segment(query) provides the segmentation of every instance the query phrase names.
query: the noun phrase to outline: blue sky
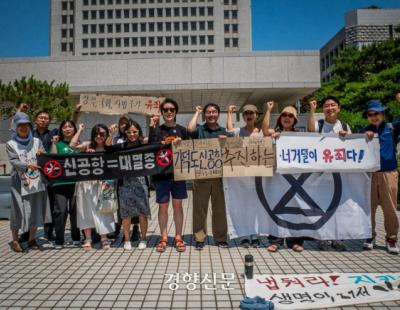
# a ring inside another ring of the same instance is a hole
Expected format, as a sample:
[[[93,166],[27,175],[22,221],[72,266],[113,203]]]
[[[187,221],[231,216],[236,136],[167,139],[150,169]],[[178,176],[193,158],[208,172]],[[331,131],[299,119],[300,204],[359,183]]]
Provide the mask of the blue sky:
[[[253,34],[253,50],[312,50],[318,49],[343,26],[345,12],[357,8],[361,8],[375,5],[386,8],[400,8],[400,0],[252,0]],[[49,55],[49,42],[50,0],[0,0],[0,57],[16,57],[45,56]]]

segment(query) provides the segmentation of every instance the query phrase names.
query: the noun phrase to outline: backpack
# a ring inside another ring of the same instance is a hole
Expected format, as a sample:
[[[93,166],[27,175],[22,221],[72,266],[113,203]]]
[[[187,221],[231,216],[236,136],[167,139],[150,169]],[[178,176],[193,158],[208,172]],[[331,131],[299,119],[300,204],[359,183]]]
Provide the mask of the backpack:
[[[321,133],[324,125],[324,119],[320,119],[319,121],[318,119],[318,133]],[[348,131],[348,127],[347,123],[344,122],[340,120],[339,121],[341,124],[341,126],[344,131]]]

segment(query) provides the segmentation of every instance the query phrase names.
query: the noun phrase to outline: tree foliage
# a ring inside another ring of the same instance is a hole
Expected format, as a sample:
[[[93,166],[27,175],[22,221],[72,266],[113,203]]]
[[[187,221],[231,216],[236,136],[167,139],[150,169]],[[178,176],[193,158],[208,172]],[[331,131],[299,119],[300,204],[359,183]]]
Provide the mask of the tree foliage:
[[[32,118],[39,110],[44,110],[48,112],[52,118],[57,120],[68,119],[71,117],[73,109],[71,101],[69,97],[69,86],[65,83],[56,84],[53,80],[50,84],[46,81],[37,80],[32,76],[29,78],[24,77],[11,83],[5,84],[0,79],[0,115],[9,116],[15,112],[20,103],[27,103],[29,107],[27,112]]]
[[[351,127],[358,128],[366,124],[366,120],[362,116],[367,101],[371,99],[379,99],[390,108],[388,118],[400,118],[400,107],[399,103],[395,101],[395,94],[400,88],[400,39],[392,39],[381,42],[372,44],[359,49],[354,47],[345,49],[339,56],[334,59],[333,76],[330,82],[326,83],[311,96],[320,101],[329,94],[338,97],[342,105],[341,110],[341,118],[345,121],[349,123]]]

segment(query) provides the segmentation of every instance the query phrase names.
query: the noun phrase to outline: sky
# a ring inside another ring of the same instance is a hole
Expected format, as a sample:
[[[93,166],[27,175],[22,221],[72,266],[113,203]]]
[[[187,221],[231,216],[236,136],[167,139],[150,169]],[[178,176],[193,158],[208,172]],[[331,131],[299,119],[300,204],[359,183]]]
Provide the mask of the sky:
[[[347,11],[357,8],[363,8],[373,5],[385,8],[400,8],[400,0],[252,0],[252,34],[253,50],[317,50],[344,26],[344,15]],[[50,0],[0,0],[0,57],[24,57],[45,56],[49,55]]]

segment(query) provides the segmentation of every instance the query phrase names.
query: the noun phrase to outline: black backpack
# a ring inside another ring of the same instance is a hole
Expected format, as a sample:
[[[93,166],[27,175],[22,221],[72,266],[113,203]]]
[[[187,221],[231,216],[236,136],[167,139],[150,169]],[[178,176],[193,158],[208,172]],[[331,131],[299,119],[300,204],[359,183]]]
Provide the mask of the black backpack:
[[[324,125],[324,119],[320,119],[319,121],[318,119],[318,133],[321,133]],[[341,124],[342,128],[344,131],[348,131],[348,127],[347,123],[344,122],[340,120],[339,121]]]

